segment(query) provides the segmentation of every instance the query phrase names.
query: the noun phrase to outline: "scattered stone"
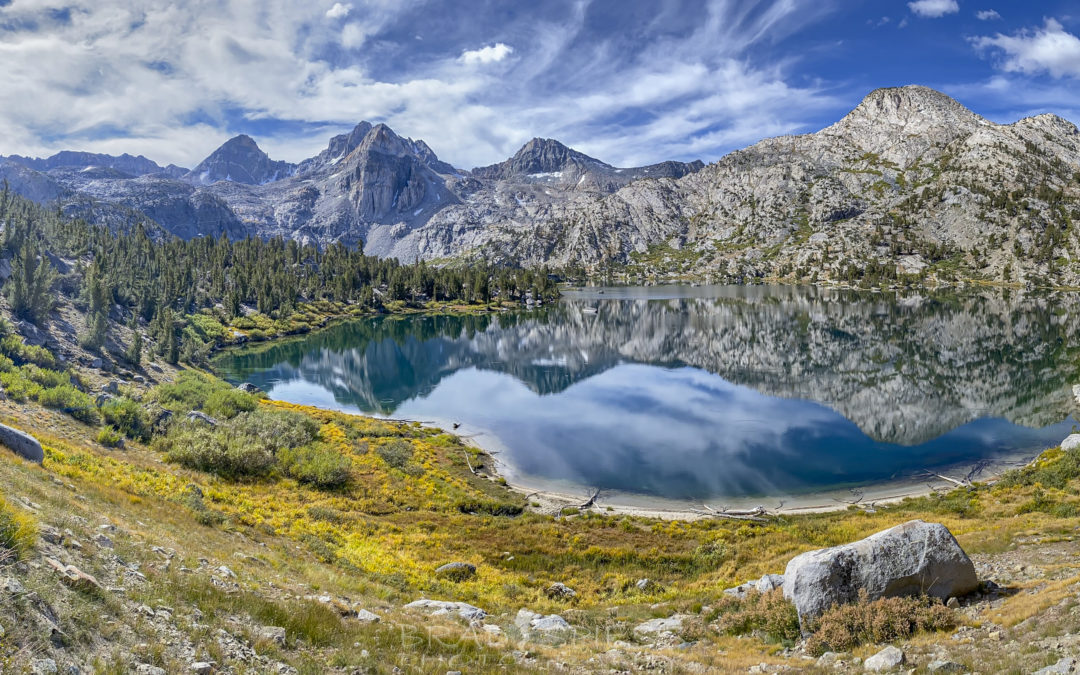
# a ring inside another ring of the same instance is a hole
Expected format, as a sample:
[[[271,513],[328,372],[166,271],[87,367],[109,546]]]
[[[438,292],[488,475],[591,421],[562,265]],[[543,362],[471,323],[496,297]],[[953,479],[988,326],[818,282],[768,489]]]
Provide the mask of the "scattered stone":
[[[94,369],[101,369],[104,365],[101,358],[93,358],[90,363],[90,367]]]
[[[103,590],[101,585],[96,578],[80,570],[73,565],[66,565],[49,557],[45,557],[45,561],[60,575],[62,581],[69,586],[77,590],[92,591],[99,591]]]
[[[94,543],[100,547],[106,548],[113,549],[115,546],[113,542],[109,537],[102,533],[98,533],[93,539]]]
[[[42,541],[54,545],[60,545],[63,540],[63,533],[57,528],[46,525],[42,525],[39,530],[39,535]]]
[[[738,586],[723,590],[724,594],[741,599],[751,592],[764,593],[783,587],[784,581],[784,575],[766,574],[759,579],[746,582]]]
[[[8,593],[14,595],[21,595],[26,592],[25,588],[17,578],[9,577],[4,580],[3,585],[3,589]]]
[[[54,675],[59,672],[58,666],[54,660],[50,658],[43,658],[31,660],[31,673],[34,675]]]
[[[513,622],[521,633],[523,638],[528,639],[535,637],[551,639],[559,639],[574,630],[567,621],[559,615],[544,615],[525,609],[520,609]]]
[[[140,375],[136,375],[132,378],[134,382],[140,384],[144,384],[146,383],[146,379],[144,376]]]
[[[961,606],[958,598],[954,597],[950,597],[947,602],[946,606],[951,609],[957,609]]]
[[[895,669],[904,663],[905,657],[903,652],[899,649],[893,646],[888,646],[872,656],[866,659],[864,666],[866,670],[874,672],[883,672]]]
[[[828,651],[821,655],[816,662],[817,666],[821,668],[832,668],[836,666],[841,662],[848,657],[848,653],[843,653]]]
[[[472,578],[476,573],[476,568],[474,564],[463,562],[453,562],[441,566],[435,570],[436,576],[442,577],[457,582]]]
[[[212,662],[196,662],[191,664],[190,670],[197,675],[210,675],[213,671],[215,664]]]
[[[362,623],[378,623],[381,619],[381,617],[374,613],[366,609],[361,609],[356,612],[355,618]]]
[[[942,659],[938,659],[931,662],[927,667],[927,671],[930,673],[960,673],[965,671],[966,669],[963,665],[952,661]]]
[[[439,616],[455,614],[468,621],[482,621],[488,615],[484,610],[462,602],[453,602],[422,599],[405,605],[405,609],[409,609],[421,611],[433,616]]]
[[[17,455],[29,461],[41,464],[44,458],[44,452],[40,443],[30,434],[6,425],[0,424],[0,444],[6,446]]]
[[[282,627],[277,627],[270,626],[259,629],[258,636],[260,639],[275,643],[279,646],[284,647],[286,646],[286,629]]]
[[[573,589],[560,582],[555,582],[545,590],[547,595],[550,599],[569,599],[574,597],[578,594]]]
[[[795,557],[788,563],[783,582],[784,596],[794,603],[804,625],[835,604],[851,603],[857,599],[860,591],[865,591],[871,600],[892,596],[925,594],[942,599],[968,594],[979,586],[973,564],[945,526],[916,520],[905,523],[850,544],[807,552]]]
[[[493,636],[500,636],[503,634],[503,630],[499,626],[491,624],[486,624],[481,627],[485,632]]]
[[[137,666],[135,673],[138,675],[167,675],[167,671],[162,668],[148,664],[141,664]]]
[[[635,586],[639,591],[644,592],[649,592],[658,586],[653,580],[647,578],[643,578],[638,580],[635,584]]]
[[[118,380],[111,380],[103,387],[102,391],[106,393],[115,395],[119,393],[119,386],[120,384]]]
[[[216,419],[200,411],[190,411],[186,417],[189,421],[200,422],[205,423],[213,427],[218,425],[219,423]]]
[[[96,406],[100,408],[116,398],[112,395],[107,393],[101,393],[96,397],[95,402]]]
[[[23,336],[23,342],[28,345],[33,346],[43,346],[46,342],[46,335],[35,325],[28,321],[19,321],[15,323],[16,330]]]
[[[1051,665],[1034,672],[1033,675],[1068,675],[1077,671],[1078,665],[1076,659],[1070,657],[1066,657]]]
[[[237,575],[228,567],[224,565],[217,567],[216,571],[222,576],[228,579],[236,579]]]
[[[263,392],[259,387],[253,384],[249,383],[243,383],[236,388],[248,394],[255,395],[262,394]]]
[[[683,628],[684,621],[692,617],[690,615],[676,614],[668,618],[658,618],[647,621],[636,626],[633,630],[635,636],[641,639],[647,639],[665,632],[678,634]]]

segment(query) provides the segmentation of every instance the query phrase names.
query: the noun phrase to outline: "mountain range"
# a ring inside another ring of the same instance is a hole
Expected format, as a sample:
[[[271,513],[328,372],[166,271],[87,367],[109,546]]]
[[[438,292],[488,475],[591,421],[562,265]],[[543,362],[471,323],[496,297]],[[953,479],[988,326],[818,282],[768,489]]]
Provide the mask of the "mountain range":
[[[401,137],[385,125],[361,122],[350,133],[332,137],[324,151],[297,164],[271,160],[247,135],[230,139],[190,172],[137,157],[65,152],[43,160],[14,156],[0,159],[0,174],[20,193],[38,201],[59,201],[69,213],[117,226],[146,217],[173,235],[279,236],[317,244],[362,244],[368,253],[407,260],[484,259],[501,264],[579,266],[598,272],[615,266],[645,275],[689,275],[725,279],[779,277],[840,279],[895,272],[1080,286],[1080,242],[1072,225],[1080,219],[1080,133],[1072,123],[1048,113],[1009,124],[992,123],[942,93],[918,85],[875,90],[838,122],[815,133],[766,139],[711,164],[667,162],[640,168],[617,168],[549,139],[533,139],[505,162],[463,171],[443,162],[425,142]]]

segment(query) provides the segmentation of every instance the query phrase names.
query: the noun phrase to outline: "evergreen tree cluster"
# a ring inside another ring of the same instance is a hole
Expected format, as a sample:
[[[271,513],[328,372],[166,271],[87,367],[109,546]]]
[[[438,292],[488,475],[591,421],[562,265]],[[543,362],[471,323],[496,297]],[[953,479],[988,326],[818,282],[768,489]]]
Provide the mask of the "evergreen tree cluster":
[[[436,267],[422,263],[411,264],[365,255],[361,251],[337,243],[323,249],[291,240],[250,238],[238,241],[207,237],[188,240],[156,237],[141,223],[121,233],[73,219],[12,194],[5,184],[0,194],[0,255],[11,260],[12,273],[4,285],[15,315],[42,325],[56,302],[57,290],[71,297],[87,314],[88,331],[83,337],[83,345],[96,350],[104,343],[110,311],[117,305],[128,315],[147,324],[161,354],[174,363],[184,352],[182,325],[188,316],[212,307],[228,321],[252,308],[276,320],[289,318],[302,302],[333,301],[375,310],[391,303],[408,306],[428,302],[459,302],[524,301],[525,297],[552,298],[559,294],[555,283],[544,270],[500,268],[484,264],[456,267]],[[48,258],[50,254],[77,261],[73,270],[60,277]]]

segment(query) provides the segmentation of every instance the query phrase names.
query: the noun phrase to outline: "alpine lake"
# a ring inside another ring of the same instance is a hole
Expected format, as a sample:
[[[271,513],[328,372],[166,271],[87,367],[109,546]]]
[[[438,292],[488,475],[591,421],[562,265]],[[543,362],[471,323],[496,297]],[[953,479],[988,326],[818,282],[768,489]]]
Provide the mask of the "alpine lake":
[[[500,473],[516,486],[584,496],[601,489],[606,499],[662,507],[710,503],[843,502],[924,488],[931,474],[978,478],[1028,460],[1072,432],[1077,405],[1071,386],[1080,382],[1080,294],[1036,294],[1005,290],[875,292],[791,286],[651,286],[566,289],[561,301],[533,309],[467,316],[383,316],[344,322],[305,336],[228,350],[217,356],[213,368],[231,383],[252,382],[274,399],[373,416],[420,421],[466,436],[496,456]]]

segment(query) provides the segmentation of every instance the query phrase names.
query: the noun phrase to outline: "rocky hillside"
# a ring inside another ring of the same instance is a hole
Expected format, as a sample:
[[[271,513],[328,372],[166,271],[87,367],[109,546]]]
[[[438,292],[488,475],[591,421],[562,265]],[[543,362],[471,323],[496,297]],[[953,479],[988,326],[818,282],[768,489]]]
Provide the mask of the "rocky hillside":
[[[1080,134],[1074,124],[1047,114],[1004,125],[989,122],[945,95],[921,86],[876,90],[841,121],[814,134],[767,139],[681,179],[638,182],[584,204],[572,204],[548,214],[538,228],[521,222],[486,224],[479,217],[465,218],[466,226],[446,219],[414,234],[422,249],[436,256],[476,253],[508,261],[581,265],[598,270],[615,263],[642,273],[677,273],[729,278],[778,277],[888,280],[900,274],[933,274],[945,279],[956,275],[1005,281],[1029,280],[1072,285],[1080,283],[1080,269],[1073,263],[1080,249],[1072,225],[1080,215]]]

